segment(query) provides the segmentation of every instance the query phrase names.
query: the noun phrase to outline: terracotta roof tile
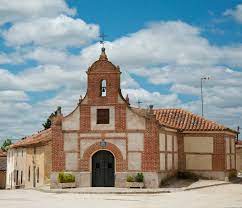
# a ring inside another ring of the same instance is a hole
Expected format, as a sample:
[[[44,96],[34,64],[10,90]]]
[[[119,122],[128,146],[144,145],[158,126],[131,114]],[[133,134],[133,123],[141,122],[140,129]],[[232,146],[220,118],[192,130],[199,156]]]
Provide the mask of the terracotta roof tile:
[[[4,151],[0,149],[0,157],[6,157],[7,155],[5,151],[4,153]]]
[[[21,140],[10,146],[10,148],[24,147],[28,146],[35,145],[50,141],[51,139],[51,129],[46,129],[48,130],[44,130],[38,133]]]
[[[226,130],[231,131],[236,133],[236,131],[228,128],[213,121],[208,120],[202,117],[185,110],[181,109],[154,109],[154,111],[156,118],[159,122],[162,125],[180,130],[185,131],[221,131]]]

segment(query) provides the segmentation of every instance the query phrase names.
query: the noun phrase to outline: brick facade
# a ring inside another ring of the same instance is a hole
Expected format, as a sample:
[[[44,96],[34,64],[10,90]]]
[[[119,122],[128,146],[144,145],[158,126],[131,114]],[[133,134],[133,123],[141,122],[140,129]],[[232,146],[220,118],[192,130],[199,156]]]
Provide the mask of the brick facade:
[[[65,170],[65,162],[64,145],[64,140],[62,130],[62,126],[61,124],[62,120],[62,116],[57,116],[53,122],[51,129],[52,129],[52,171],[61,171]]]
[[[96,144],[91,145],[85,152],[81,161],[80,159],[80,171],[91,171],[91,167],[90,163],[92,155],[98,151],[100,150],[104,150],[109,151],[114,155],[115,159],[116,171],[119,172],[126,171],[127,169],[127,161],[123,158],[122,154],[118,148],[114,145],[110,143],[107,143],[107,146],[104,148],[100,148],[100,147],[99,143],[94,143]]]
[[[142,171],[147,172],[157,172],[160,170],[159,149],[158,130],[159,132],[157,121],[153,118],[155,117],[152,117],[148,120],[147,118],[146,123],[146,130],[144,136],[144,150],[142,154]]]
[[[186,161],[191,162],[188,156],[192,156],[197,157],[205,155],[211,163],[211,168],[198,171],[207,172],[215,172],[215,179],[217,173],[222,174],[227,171],[226,166],[226,158],[233,159],[233,155],[230,151],[229,156],[225,154],[225,139],[226,135],[223,127],[199,117],[185,111],[177,110],[168,110],[137,109],[130,107],[129,102],[124,99],[121,93],[120,84],[120,69],[109,62],[103,50],[100,58],[90,66],[87,72],[88,78],[87,94],[80,101],[76,112],[64,117],[60,115],[55,118],[52,127],[52,170],[54,175],[58,172],[67,170],[66,163],[72,163],[72,171],[76,174],[80,174],[80,178],[84,178],[88,183],[82,183],[91,185],[91,167],[92,155],[100,150],[105,150],[111,152],[115,159],[115,171],[118,175],[115,184],[121,187],[125,180],[125,175],[140,172],[147,174],[146,187],[158,187],[162,177],[166,177],[172,172],[188,170],[188,165]],[[213,148],[212,152],[185,152],[184,137],[195,137],[213,138]],[[97,125],[95,115],[98,108],[110,109],[110,120],[111,124],[105,125]],[[65,125],[65,130],[62,129],[62,123],[72,115],[73,122],[78,122],[78,128],[74,128],[71,124]],[[63,136],[68,133],[74,133],[76,136],[71,139],[79,146],[74,148]],[[165,148],[161,151],[160,136],[161,129],[165,136]],[[101,82],[106,79],[106,95],[101,97]],[[177,137],[177,150],[174,152],[174,138]],[[167,134],[172,140],[170,144],[172,149],[168,149],[168,141]],[[229,136],[232,140],[236,137],[233,131]],[[107,145],[103,148],[100,144],[101,141],[105,141]],[[68,151],[63,150],[65,145],[69,145]],[[68,159],[67,154],[72,154],[70,162]],[[175,121],[180,116],[182,123]],[[164,165],[162,163],[161,155],[163,155]],[[205,128],[203,132],[199,132],[203,127]],[[179,163],[175,165],[175,159]],[[194,124],[194,120],[197,125],[195,128]],[[185,122],[190,122],[187,126]],[[203,165],[210,167],[208,164]],[[137,138],[133,137],[137,134]]]

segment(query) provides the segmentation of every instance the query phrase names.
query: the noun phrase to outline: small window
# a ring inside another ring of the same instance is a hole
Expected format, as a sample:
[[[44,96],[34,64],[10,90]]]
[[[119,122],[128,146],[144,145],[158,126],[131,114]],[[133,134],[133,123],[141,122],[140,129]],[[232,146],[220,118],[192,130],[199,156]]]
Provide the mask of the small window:
[[[34,147],[34,156],[36,153],[36,147]]]
[[[39,183],[39,166],[37,169],[37,183]]]
[[[106,80],[102,80],[101,83],[101,90],[100,88],[101,92],[101,96],[103,97],[106,96]]]
[[[31,171],[30,173],[31,169],[30,171],[30,167],[29,165],[28,176],[28,181],[30,181]]]
[[[21,179],[20,184],[24,183],[23,182],[23,171],[21,171]]]
[[[97,124],[109,124],[109,109],[97,109]]]

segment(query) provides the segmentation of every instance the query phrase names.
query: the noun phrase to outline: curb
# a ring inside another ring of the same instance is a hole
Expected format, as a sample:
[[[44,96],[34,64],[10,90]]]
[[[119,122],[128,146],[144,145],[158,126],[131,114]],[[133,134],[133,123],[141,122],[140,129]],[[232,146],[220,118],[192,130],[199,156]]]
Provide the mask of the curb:
[[[120,191],[116,192],[95,192],[85,191],[87,192],[81,191],[74,192],[66,191],[54,191],[39,189],[34,189],[41,192],[50,193],[61,194],[65,193],[76,194],[112,194],[117,195],[115,194],[123,195],[121,194],[125,195],[140,194],[156,194],[167,193],[171,193],[171,191],[150,191],[144,192],[146,191],[142,192],[137,191],[131,192],[124,192]]]
[[[208,185],[196,187],[189,188],[185,188],[184,191],[188,191],[192,190],[201,189],[209,187],[212,187],[225,185],[232,184],[228,182],[225,183],[222,183],[218,184]]]
[[[120,191],[114,192],[110,191],[106,192],[94,191],[76,191],[72,192],[70,191],[66,191],[62,189],[61,190],[55,189],[50,190],[40,189],[34,189],[34,190],[46,193],[63,194],[69,193],[70,194],[84,194],[82,195],[89,194],[112,194],[114,195],[119,194],[124,195],[141,194],[157,194],[168,193],[172,193],[173,191],[165,190],[155,191],[134,191],[130,192],[124,191]],[[209,185],[195,187],[187,188],[181,188],[180,191],[188,191],[200,189],[211,187],[226,185],[230,184],[232,183],[227,182],[226,183],[222,183]],[[174,192],[178,192],[176,191],[174,191]]]

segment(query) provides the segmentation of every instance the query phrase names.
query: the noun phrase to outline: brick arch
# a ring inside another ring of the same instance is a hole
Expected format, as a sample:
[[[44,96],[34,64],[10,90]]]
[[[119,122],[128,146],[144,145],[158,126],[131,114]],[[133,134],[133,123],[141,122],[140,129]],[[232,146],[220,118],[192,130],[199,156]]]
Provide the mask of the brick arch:
[[[127,169],[127,164],[126,160],[124,160],[121,152],[117,146],[111,143],[107,142],[107,143],[106,147],[101,147],[99,142],[96,143],[87,148],[83,155],[82,159],[80,161],[80,170],[83,171],[90,171],[91,173],[91,166],[90,164],[92,156],[97,152],[101,150],[105,150],[110,151],[113,155],[115,159],[115,164],[116,168],[115,168],[117,172],[124,171]]]

